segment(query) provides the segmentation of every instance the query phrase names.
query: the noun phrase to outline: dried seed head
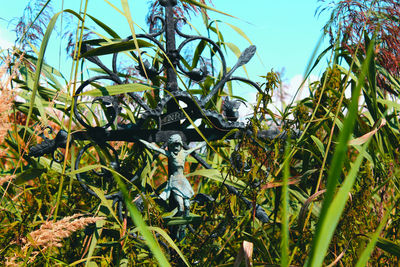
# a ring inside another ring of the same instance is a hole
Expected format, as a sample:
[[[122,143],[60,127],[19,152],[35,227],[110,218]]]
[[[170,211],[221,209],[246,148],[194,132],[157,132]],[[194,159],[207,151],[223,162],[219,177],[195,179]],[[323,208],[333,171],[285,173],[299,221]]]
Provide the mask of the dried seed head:
[[[30,233],[30,237],[28,243],[31,246],[36,247],[40,246],[42,249],[46,249],[50,247],[62,247],[62,240],[69,237],[73,233],[79,230],[83,229],[90,224],[95,223],[96,221],[104,219],[103,217],[85,217],[81,214],[75,214],[75,215],[64,218],[56,222],[48,221],[42,224],[39,229]]]

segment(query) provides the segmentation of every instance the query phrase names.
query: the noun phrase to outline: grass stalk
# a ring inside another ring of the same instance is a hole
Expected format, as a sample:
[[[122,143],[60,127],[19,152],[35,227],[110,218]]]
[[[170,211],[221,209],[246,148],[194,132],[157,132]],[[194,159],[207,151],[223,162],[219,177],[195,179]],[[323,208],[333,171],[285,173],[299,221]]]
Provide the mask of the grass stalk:
[[[284,167],[283,177],[282,198],[282,212],[281,245],[281,266],[284,267],[289,266],[289,201],[288,182],[290,174],[290,159],[289,154],[290,146],[290,137],[289,135],[285,150],[285,159],[288,158],[285,162]]]

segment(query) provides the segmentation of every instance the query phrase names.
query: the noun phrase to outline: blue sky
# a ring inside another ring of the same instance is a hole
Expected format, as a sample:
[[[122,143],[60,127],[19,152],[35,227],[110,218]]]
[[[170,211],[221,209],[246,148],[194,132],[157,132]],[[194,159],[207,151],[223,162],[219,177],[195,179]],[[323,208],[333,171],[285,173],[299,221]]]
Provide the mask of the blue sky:
[[[271,69],[278,71],[285,69],[285,79],[288,84],[298,82],[304,73],[308,62],[322,33],[322,28],[326,22],[329,14],[315,15],[315,11],[321,2],[314,0],[301,1],[289,0],[274,1],[270,0],[251,0],[243,1],[221,0],[213,0],[214,8],[230,14],[238,18],[232,18],[210,11],[209,14],[212,19],[217,19],[234,25],[242,29],[250,39],[257,47],[258,56],[253,58],[247,65],[250,78],[256,81],[262,81],[258,76],[264,75]],[[105,0],[88,0],[88,13],[103,21],[114,28],[122,36],[130,35],[129,26],[125,18],[113,8]],[[15,37],[12,31],[13,25],[8,22],[14,17],[20,17],[27,2],[26,0],[13,0],[11,8],[4,8],[0,10],[0,46],[4,47],[13,42]],[[58,52],[61,44],[58,35],[51,39],[46,56],[47,62],[58,67],[58,65],[67,66],[70,70],[70,65],[65,56],[58,57]],[[146,27],[144,18],[148,8],[148,0],[131,0],[129,3],[133,19],[138,25]],[[250,43],[226,25],[220,24],[226,41],[233,43],[243,51]],[[64,1],[64,8],[69,8],[78,11],[80,1],[76,0]],[[199,17],[192,16],[192,23],[204,33],[204,28]],[[62,0],[52,0],[52,4],[55,12],[62,10]],[[228,55],[228,65],[233,65],[237,58],[232,54]],[[122,10],[120,1],[111,0],[109,1]],[[317,51],[322,51],[327,45],[326,39]],[[321,69],[314,73],[317,77],[322,73]]]

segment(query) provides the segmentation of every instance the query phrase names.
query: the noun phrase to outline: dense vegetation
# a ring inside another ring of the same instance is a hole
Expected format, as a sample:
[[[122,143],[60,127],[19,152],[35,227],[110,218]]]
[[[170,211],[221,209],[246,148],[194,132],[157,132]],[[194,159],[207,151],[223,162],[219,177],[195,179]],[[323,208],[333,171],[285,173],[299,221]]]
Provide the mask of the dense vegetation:
[[[62,128],[69,133],[80,129],[71,108],[76,88],[89,72],[100,72],[80,56],[82,46],[90,39],[103,39],[96,44],[103,46],[120,39],[117,29],[103,24],[93,11],[85,9],[85,0],[80,10],[67,10],[77,25],[66,34],[71,41],[67,51],[73,56],[70,78],[44,62],[45,51],[60,13],[53,14],[49,1],[36,1],[18,23],[19,43],[15,48],[1,51],[0,157],[0,262],[10,265],[88,265],[92,266],[147,265],[185,265],[212,266],[239,265],[241,261],[255,265],[310,266],[332,265],[351,266],[393,266],[398,264],[400,253],[399,234],[400,218],[397,214],[399,197],[399,105],[397,98],[400,91],[400,7],[397,1],[342,0],[332,6],[321,1],[321,12],[332,12],[332,17],[324,29],[332,44],[310,64],[307,75],[317,68],[322,58],[328,58],[329,65],[319,80],[309,84],[309,97],[289,104],[277,114],[268,107],[282,84],[278,73],[268,72],[259,83],[261,90],[252,106],[254,113],[246,122],[250,130],[238,140],[212,142],[202,156],[213,169],[204,169],[194,160],[189,160],[185,171],[196,193],[204,193],[214,197],[214,202],[193,204],[189,218],[171,219],[169,211],[158,203],[154,193],[167,176],[167,160],[162,156],[148,163],[149,154],[142,144],[115,142],[121,164],[120,172],[110,169],[113,174],[107,185],[96,183],[87,178],[100,198],[95,198],[82,189],[75,175],[74,164],[78,151],[87,143],[75,142],[60,151],[64,157],[54,159],[50,156],[36,158],[29,156],[29,147],[43,141],[43,136],[52,137]],[[142,98],[153,108],[163,95],[165,72],[150,80],[138,80],[138,69],[129,64],[120,70],[120,77],[128,83],[146,82],[158,89],[142,91]],[[224,42],[223,34],[211,18],[210,9],[204,1],[183,0],[178,7],[178,16],[188,16],[188,12],[203,15],[206,26],[223,47],[230,49]],[[143,112],[138,106],[130,104],[126,94],[115,90],[122,108],[120,124],[134,122]],[[116,207],[102,195],[120,190],[124,193],[124,200],[129,211],[123,219],[118,217]],[[206,94],[220,79],[218,65],[214,65],[213,75],[195,85],[182,83],[188,87],[197,86],[193,93]],[[170,225],[190,222],[185,240],[179,242],[170,238]],[[220,111],[227,96],[235,99],[229,82],[209,108]],[[290,138],[260,139],[256,132],[276,127]],[[89,20],[106,32],[108,36],[98,36],[83,26]],[[269,223],[262,223],[256,216],[257,204],[267,211]],[[133,30],[133,23],[130,19],[128,1],[122,0],[122,12]],[[82,167],[98,166],[98,158],[87,156]],[[138,51],[125,49],[126,57],[133,62],[138,58]],[[128,182],[139,167],[144,169],[141,176],[132,183]],[[235,186],[240,194],[231,194],[224,183]],[[161,12],[157,2],[150,9],[150,15]],[[209,49],[201,43],[193,49],[197,53]],[[112,84],[93,84],[94,88],[112,88]],[[160,56],[156,54],[152,62],[159,65]],[[53,128],[53,133],[45,129],[48,124]],[[144,201],[139,205],[136,200],[140,197]]]

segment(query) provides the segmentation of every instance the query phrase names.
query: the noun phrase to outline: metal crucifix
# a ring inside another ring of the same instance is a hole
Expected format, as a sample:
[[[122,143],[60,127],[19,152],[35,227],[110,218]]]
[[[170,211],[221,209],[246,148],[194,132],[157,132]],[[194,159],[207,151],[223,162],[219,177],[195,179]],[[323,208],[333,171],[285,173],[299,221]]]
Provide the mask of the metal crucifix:
[[[187,35],[178,28],[177,24],[180,19],[174,17],[173,9],[176,4],[176,0],[160,0],[160,4],[165,7],[165,17],[156,16],[152,20],[159,20],[162,26],[158,32],[136,35],[136,39],[150,41],[163,56],[161,67],[158,69],[147,61],[143,61],[136,67],[140,74],[150,80],[160,74],[165,72],[166,78],[163,89],[167,92],[155,108],[151,108],[138,94],[132,92],[126,93],[136,105],[140,106],[144,111],[134,124],[116,124],[120,110],[118,97],[105,94],[100,97],[96,97],[93,101],[99,101],[104,107],[108,120],[107,124],[100,126],[92,126],[79,110],[80,95],[86,87],[100,81],[108,80],[115,84],[124,84],[117,69],[117,56],[119,51],[113,54],[111,69],[104,65],[93,52],[97,48],[93,48],[88,44],[95,43],[88,41],[83,44],[82,57],[97,65],[104,71],[104,75],[92,77],[82,83],[77,90],[73,108],[76,119],[86,129],[71,133],[72,141],[90,141],[79,151],[75,164],[75,169],[79,168],[82,157],[91,147],[98,146],[109,151],[112,168],[118,170],[120,166],[117,150],[111,146],[110,141],[141,142],[148,148],[167,156],[169,176],[166,189],[161,193],[160,197],[167,201],[172,197],[176,202],[180,216],[188,216],[190,208],[190,199],[194,194],[193,190],[183,174],[183,168],[186,157],[190,154],[206,168],[211,168],[195,151],[199,147],[191,148],[187,145],[192,142],[204,142],[204,137],[209,141],[219,140],[223,138],[231,139],[241,137],[241,132],[246,131],[245,124],[237,121],[238,117],[236,109],[238,105],[233,101],[227,102],[222,113],[209,109],[214,98],[227,82],[234,80],[244,82],[261,91],[260,87],[256,83],[244,78],[232,76],[235,70],[249,62],[256,50],[255,46],[251,46],[244,50],[237,62],[228,73],[224,55],[219,45],[208,37]],[[204,61],[199,60],[199,65],[188,69],[183,63],[182,50],[187,43],[198,40],[208,43],[212,48],[212,52],[220,58],[222,73],[220,80],[207,94],[197,97],[186,91],[181,90],[178,85],[177,72],[195,82],[200,82],[209,76]],[[66,146],[67,140],[67,132],[60,130],[54,140],[46,139],[41,143],[30,148],[29,156],[36,157],[52,153],[54,160],[59,160],[54,155],[57,148]],[[120,192],[106,195],[106,199],[112,199],[117,203],[120,216],[122,216],[123,203]],[[84,189],[92,195],[98,196],[86,183],[80,172],[75,176]],[[268,222],[268,217],[263,209],[257,204],[255,216],[263,222]],[[280,132],[264,131],[259,133],[260,137],[275,138]],[[230,193],[241,195],[233,186],[225,185]],[[202,122],[198,129],[191,128],[192,123],[198,119]],[[168,143],[168,149],[156,147],[153,143]],[[120,41],[121,44],[131,44],[132,36]],[[235,129],[239,131],[235,134],[226,137],[227,133]],[[97,176],[104,177],[107,172],[94,172]],[[165,36],[165,43],[160,42],[156,37]],[[247,205],[251,206],[250,200],[240,197]],[[176,36],[183,40],[177,47]],[[149,128],[149,121],[154,121],[153,126]],[[178,237],[183,235],[182,230]],[[129,50],[136,49],[132,46]],[[130,180],[135,179],[136,175]],[[184,106],[179,104],[183,102]]]

